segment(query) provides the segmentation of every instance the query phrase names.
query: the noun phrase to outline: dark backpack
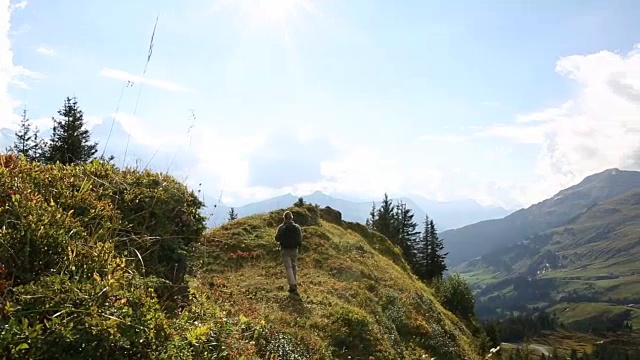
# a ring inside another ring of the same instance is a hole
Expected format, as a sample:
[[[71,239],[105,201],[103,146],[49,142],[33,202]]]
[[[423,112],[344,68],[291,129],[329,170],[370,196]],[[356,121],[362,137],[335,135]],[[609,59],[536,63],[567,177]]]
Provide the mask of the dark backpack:
[[[299,247],[301,244],[301,240],[299,231],[297,225],[292,223],[283,224],[279,238],[280,238],[280,244],[282,248],[290,249]]]

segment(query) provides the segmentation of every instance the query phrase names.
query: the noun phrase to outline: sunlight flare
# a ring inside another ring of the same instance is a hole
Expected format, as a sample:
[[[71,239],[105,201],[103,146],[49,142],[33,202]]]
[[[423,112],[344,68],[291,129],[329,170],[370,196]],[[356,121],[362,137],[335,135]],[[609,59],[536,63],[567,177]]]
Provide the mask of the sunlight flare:
[[[315,0],[221,0],[215,2],[213,6],[213,12],[225,8],[229,8],[238,11],[239,15],[242,20],[242,25],[252,28],[267,26],[274,26],[283,31],[285,39],[289,40],[289,34],[292,22],[305,13],[319,15],[317,8],[314,4]]]

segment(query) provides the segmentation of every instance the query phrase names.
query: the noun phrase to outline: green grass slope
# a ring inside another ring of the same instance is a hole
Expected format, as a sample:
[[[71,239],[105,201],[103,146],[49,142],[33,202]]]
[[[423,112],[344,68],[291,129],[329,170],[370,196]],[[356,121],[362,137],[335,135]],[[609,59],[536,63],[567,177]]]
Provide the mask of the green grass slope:
[[[466,226],[459,229],[447,230],[441,234],[445,245],[445,251],[449,251],[448,262],[450,268],[454,268],[467,261],[489,253],[494,250],[503,248],[520,242],[534,235],[551,230],[572,220],[596,204],[613,199],[629,191],[640,189],[640,171],[624,171],[617,169],[609,169],[602,172],[588,176],[578,184],[561,191],[551,198],[547,199],[528,208],[519,210],[501,219],[489,220]]]
[[[295,348],[299,358],[329,359],[416,359],[434,357],[441,359],[479,359],[473,337],[461,321],[436,302],[433,291],[412,276],[399,251],[387,239],[359,224],[342,221],[339,211],[307,205],[300,208],[292,208],[296,222],[302,226],[304,239],[299,258],[299,298],[286,294],[286,280],[278,247],[274,240],[275,227],[280,223],[282,210],[235,220],[209,232],[199,244],[195,278],[197,282],[212,289],[216,301],[222,303],[229,316],[240,317],[251,323],[268,323],[291,340],[290,348]]]
[[[490,252],[479,259],[468,262],[457,268],[476,290],[479,300],[488,304],[501,306],[507,310],[524,311],[523,306],[552,306],[566,323],[577,325],[595,321],[596,317],[617,314],[638,325],[638,310],[628,305],[640,303],[640,199],[640,190],[628,192],[612,200],[597,204],[564,225],[532,237],[521,243]]]

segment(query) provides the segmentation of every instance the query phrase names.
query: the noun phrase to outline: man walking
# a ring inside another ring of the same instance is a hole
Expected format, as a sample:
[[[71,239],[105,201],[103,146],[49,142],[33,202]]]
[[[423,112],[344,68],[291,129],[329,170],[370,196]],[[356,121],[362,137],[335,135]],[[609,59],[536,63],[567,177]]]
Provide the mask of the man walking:
[[[284,217],[284,221],[277,229],[275,240],[279,243],[281,248],[283,261],[289,286],[289,292],[293,294],[297,294],[297,261],[298,249],[301,245],[302,235],[300,226],[293,221],[293,216],[290,211],[286,211],[283,216]]]

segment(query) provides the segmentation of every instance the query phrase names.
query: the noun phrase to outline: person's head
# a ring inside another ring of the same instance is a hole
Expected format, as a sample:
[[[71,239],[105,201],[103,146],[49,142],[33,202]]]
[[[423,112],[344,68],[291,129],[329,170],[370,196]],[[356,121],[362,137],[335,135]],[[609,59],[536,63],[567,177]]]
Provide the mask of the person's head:
[[[291,221],[293,220],[293,216],[291,212],[289,211],[285,211],[283,217],[285,221]]]

